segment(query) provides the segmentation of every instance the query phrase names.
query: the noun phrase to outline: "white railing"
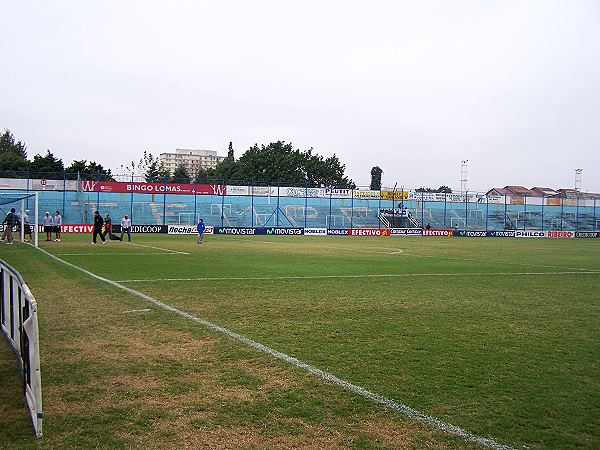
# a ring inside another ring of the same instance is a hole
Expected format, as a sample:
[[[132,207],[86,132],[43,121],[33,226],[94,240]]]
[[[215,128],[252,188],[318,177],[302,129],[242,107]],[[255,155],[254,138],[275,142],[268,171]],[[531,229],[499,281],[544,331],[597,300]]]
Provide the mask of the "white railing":
[[[39,339],[36,301],[19,273],[9,265],[0,259],[0,329],[16,356],[18,360],[24,385],[24,393],[31,417],[35,432],[38,437],[42,437],[42,407]]]

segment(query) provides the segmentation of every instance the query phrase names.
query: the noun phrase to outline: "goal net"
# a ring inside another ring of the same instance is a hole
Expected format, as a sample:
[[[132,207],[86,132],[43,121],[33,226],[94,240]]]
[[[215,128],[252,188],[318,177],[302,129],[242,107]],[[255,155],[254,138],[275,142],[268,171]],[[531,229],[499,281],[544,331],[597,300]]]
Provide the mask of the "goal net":
[[[14,209],[18,219],[18,224],[13,228],[13,232],[18,232],[20,240],[24,242],[29,239],[35,247],[38,247],[38,226],[39,222],[38,201],[38,193],[24,192],[18,192],[12,191],[10,192],[0,192],[0,215],[2,220]],[[4,232],[5,225],[0,225],[0,231]]]

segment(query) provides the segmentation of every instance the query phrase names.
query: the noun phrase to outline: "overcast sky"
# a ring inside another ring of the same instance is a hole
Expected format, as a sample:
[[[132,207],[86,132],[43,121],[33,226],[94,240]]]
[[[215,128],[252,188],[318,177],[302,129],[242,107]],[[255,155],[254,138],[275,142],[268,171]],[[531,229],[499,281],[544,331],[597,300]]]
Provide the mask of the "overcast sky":
[[[283,140],[327,157],[335,153],[346,166],[347,175],[360,185],[369,185],[371,166],[383,168],[383,185],[413,187],[447,185],[459,189],[461,160],[468,160],[468,189],[481,190],[508,184],[574,188],[576,168],[583,168],[582,190],[600,192],[600,3],[596,0],[484,1],[242,1],[2,1],[1,9],[0,128],[7,128],[27,145],[30,158],[49,149],[67,165],[74,159],[94,160],[116,171],[148,150],[155,155],[179,148],[207,148],[225,155],[231,140],[238,158],[252,145]]]

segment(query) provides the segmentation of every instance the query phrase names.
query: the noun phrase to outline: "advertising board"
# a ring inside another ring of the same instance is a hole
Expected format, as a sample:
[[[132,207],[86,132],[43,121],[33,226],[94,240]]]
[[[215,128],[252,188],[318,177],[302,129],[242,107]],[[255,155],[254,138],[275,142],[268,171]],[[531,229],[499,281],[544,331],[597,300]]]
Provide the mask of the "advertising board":
[[[162,183],[130,182],[96,181],[89,180],[81,180],[81,189],[86,192],[123,193],[172,194],[197,194],[220,195],[226,195],[226,186],[219,184],[176,184],[170,183],[166,184]]]
[[[550,238],[574,238],[575,236],[575,232],[571,231],[562,231],[550,230],[552,231],[547,231],[547,237]]]
[[[327,236],[327,229],[325,228],[304,228],[304,235],[307,236]]]
[[[578,238],[600,238],[600,232],[597,232],[579,231],[575,233],[575,237]]]
[[[266,234],[266,228],[247,228],[225,227],[214,227],[213,234],[226,235],[257,235],[262,234],[262,235]]]
[[[353,228],[349,230],[349,236],[390,236],[390,229],[366,228]]]
[[[486,231],[480,231],[460,230],[455,230],[454,232],[454,236],[457,237],[487,237],[487,235]]]
[[[380,194],[382,200],[390,200],[397,201],[408,200],[409,193],[408,191],[396,190],[382,190]]]
[[[390,235],[393,236],[422,236],[422,229],[418,228],[393,228],[391,229],[390,230]]]
[[[168,229],[167,233],[173,235],[181,235],[179,234],[193,235],[197,234],[197,228],[194,224],[193,226],[189,225],[167,225]],[[210,226],[206,226],[205,229],[204,234],[213,234],[214,227]]]
[[[266,228],[266,234],[269,235],[302,235],[304,230],[301,228],[277,228],[274,227],[270,228]]]
[[[455,230],[449,229],[423,229],[423,233],[422,231],[423,236],[427,236],[448,237],[453,236]]]
[[[546,231],[536,230],[518,230],[516,231],[515,232],[515,237],[520,238],[543,238],[547,236],[547,232]]]
[[[345,229],[331,228],[332,229],[327,229],[327,235],[330,236],[348,236],[349,234],[349,229]]]
[[[515,237],[515,231],[513,230],[500,230],[498,231],[487,231],[486,233],[487,237]]]

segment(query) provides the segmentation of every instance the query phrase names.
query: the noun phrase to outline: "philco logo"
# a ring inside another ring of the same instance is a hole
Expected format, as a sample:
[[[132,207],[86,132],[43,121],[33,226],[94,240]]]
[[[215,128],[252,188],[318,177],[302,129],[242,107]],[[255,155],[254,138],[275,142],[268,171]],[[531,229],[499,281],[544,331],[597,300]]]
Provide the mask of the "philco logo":
[[[528,237],[533,238],[539,238],[546,237],[546,232],[544,231],[530,231],[524,230],[526,231],[516,231],[515,236],[515,237],[520,238]]]

